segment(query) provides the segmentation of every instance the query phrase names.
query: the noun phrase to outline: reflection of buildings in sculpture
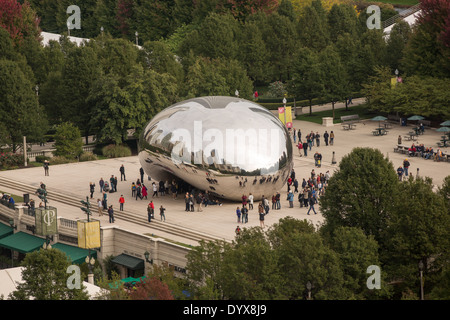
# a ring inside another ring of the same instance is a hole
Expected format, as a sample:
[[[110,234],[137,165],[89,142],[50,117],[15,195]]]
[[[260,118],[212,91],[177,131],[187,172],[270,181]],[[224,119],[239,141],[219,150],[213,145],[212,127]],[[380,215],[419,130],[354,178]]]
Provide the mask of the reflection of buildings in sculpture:
[[[247,193],[252,192],[256,200],[264,194],[271,194],[283,187],[293,166],[291,141],[281,121],[266,109],[250,101],[231,97],[203,97],[184,101],[167,108],[154,117],[144,129],[139,142],[139,159],[146,173],[157,181],[175,177],[181,179],[199,189],[211,189],[218,196],[230,199],[240,199],[243,192]],[[232,138],[239,138],[236,132],[243,133],[245,145],[227,144],[233,146],[228,154],[222,147],[227,143],[220,144],[210,143],[205,147],[206,142],[213,141],[203,138],[204,133],[213,131],[219,137],[225,137],[226,130],[235,130]],[[260,148],[251,148],[248,141],[256,141],[245,138],[250,131],[257,132],[270,132],[272,135],[261,135],[256,142]],[[255,150],[254,158],[243,156],[244,151],[247,154]],[[200,120],[200,127],[203,131],[197,129]]]

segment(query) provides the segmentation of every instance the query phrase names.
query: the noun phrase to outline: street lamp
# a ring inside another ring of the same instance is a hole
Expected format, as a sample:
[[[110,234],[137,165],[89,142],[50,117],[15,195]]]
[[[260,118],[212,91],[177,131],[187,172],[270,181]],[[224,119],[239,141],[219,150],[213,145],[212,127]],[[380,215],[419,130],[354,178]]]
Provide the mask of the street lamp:
[[[69,21],[67,21],[68,35],[70,38],[70,33],[71,25]]]
[[[420,278],[420,296],[421,300],[424,300],[424,296],[423,279],[423,273],[424,265],[421,259],[419,262],[419,264]]]
[[[235,93],[236,97],[239,97],[239,91],[236,89]]]
[[[282,101],[284,106],[284,122],[285,126],[287,125],[286,122],[286,105],[287,101],[285,96]]]
[[[308,291],[308,296],[307,300],[311,300],[311,293],[312,285],[310,281],[308,281],[306,285],[306,287]]]
[[[90,254],[90,249],[88,257],[87,255],[85,261],[88,266],[89,271],[88,276],[88,281],[90,284],[94,284],[94,280],[93,267],[95,263],[95,261],[94,257],[91,257]]]
[[[102,35],[103,35],[104,29],[104,28],[102,25],[100,29]]]
[[[151,263],[149,264],[153,264],[153,259],[150,259],[149,261],[150,254],[147,250],[144,254],[144,256],[146,260],[146,262]]]
[[[136,30],[135,34],[136,40],[136,46],[138,46],[138,33]]]

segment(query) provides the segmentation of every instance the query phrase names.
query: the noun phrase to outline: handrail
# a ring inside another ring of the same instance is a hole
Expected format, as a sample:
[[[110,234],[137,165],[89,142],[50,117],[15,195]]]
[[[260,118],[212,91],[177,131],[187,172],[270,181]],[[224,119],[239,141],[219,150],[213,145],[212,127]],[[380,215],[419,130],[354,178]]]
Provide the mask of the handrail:
[[[420,4],[421,3],[417,4],[404,10],[398,14],[382,22],[383,29],[384,29],[394,24],[399,20],[403,19],[415,13],[420,10],[421,10]]]

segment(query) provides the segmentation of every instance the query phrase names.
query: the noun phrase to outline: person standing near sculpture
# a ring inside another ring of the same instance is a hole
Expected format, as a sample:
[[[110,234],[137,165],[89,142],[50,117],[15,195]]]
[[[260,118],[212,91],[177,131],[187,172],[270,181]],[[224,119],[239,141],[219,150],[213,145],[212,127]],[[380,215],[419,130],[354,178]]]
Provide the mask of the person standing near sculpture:
[[[126,182],[125,170],[124,165],[122,164],[119,170],[121,174],[121,182],[123,177],[124,182],[125,180]]]

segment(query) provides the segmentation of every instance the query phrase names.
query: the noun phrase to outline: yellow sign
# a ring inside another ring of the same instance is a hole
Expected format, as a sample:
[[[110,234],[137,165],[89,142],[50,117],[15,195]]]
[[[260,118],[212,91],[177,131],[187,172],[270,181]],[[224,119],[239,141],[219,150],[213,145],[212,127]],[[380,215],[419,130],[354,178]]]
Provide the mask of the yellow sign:
[[[96,220],[91,221],[83,220],[77,220],[78,236],[78,247],[88,249],[98,248],[101,247],[100,238],[100,221]]]
[[[278,108],[279,118],[282,122],[282,123],[286,125],[286,127],[291,128],[292,126],[292,114],[291,107],[280,107]]]
[[[391,88],[395,87],[397,83],[397,78],[391,78]]]

